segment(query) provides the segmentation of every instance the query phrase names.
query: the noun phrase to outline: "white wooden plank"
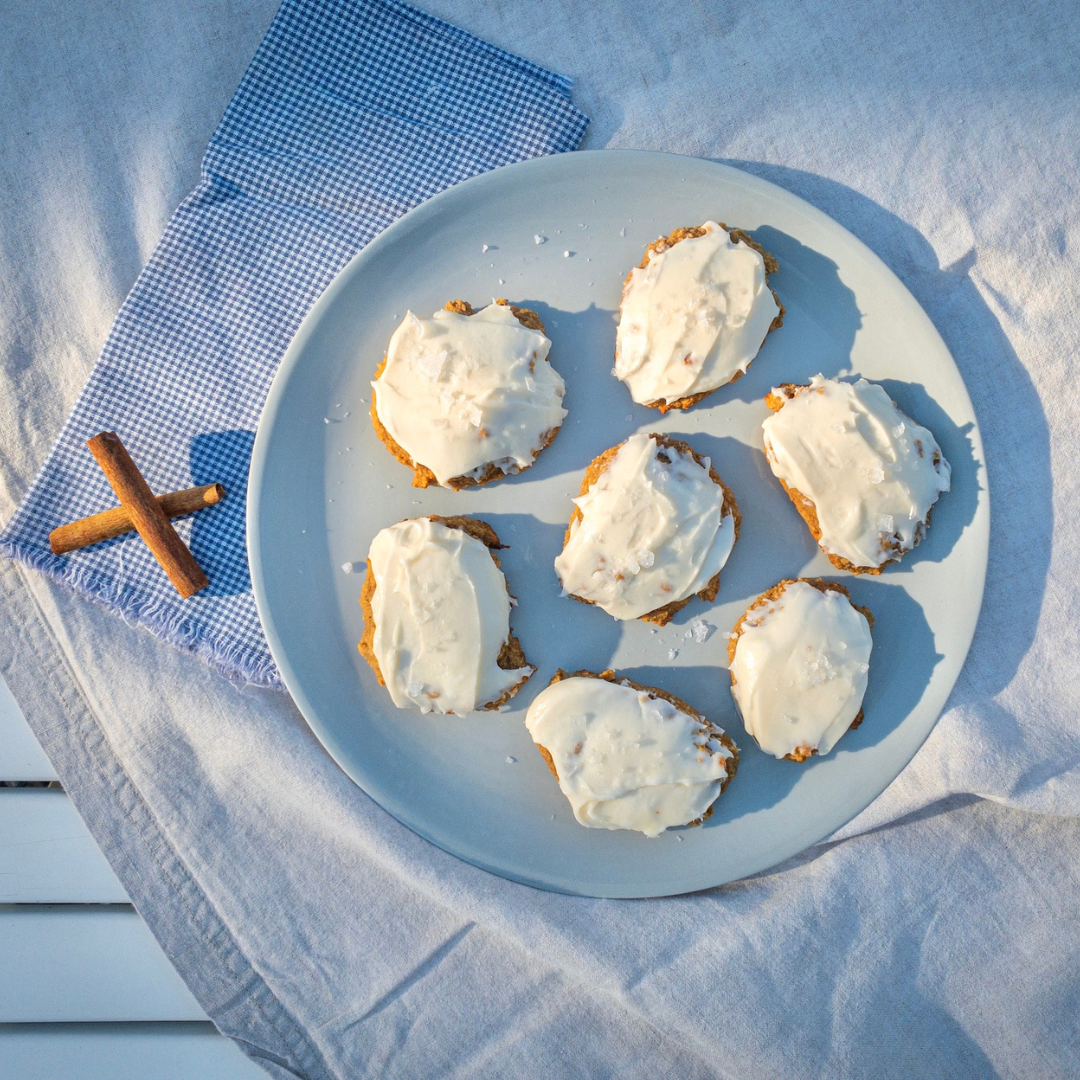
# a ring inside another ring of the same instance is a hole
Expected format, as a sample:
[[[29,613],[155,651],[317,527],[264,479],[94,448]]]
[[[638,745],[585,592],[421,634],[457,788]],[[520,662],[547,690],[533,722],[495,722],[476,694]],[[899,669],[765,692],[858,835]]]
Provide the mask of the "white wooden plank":
[[[0,903],[127,903],[129,898],[65,793],[60,788],[0,788]]]
[[[151,1024],[131,1023],[127,1024],[34,1024],[0,1025],[0,1074],[23,1080],[266,1080],[267,1074],[208,1023]]]
[[[5,681],[0,675],[0,781],[36,781],[57,779],[56,774],[24,718]]]
[[[136,912],[130,906],[0,905],[0,1022],[95,1022],[118,1021],[205,1020],[204,1014]]]

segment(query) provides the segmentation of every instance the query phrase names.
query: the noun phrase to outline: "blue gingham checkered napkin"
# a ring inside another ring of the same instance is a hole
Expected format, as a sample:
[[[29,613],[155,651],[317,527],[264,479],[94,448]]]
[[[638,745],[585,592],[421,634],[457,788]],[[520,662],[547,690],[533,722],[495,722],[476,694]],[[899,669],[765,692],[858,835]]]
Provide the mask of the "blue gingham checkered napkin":
[[[408,208],[471,175],[517,160],[576,148],[589,121],[571,104],[570,82],[395,0],[285,0],[208,146],[200,184],[184,201],[118,315],[102,354],[46,462],[0,539],[0,553],[17,558],[178,646],[205,658],[230,677],[268,685],[281,685],[256,614],[246,562],[244,508],[248,463],[256,425],[275,369],[306,311],[347,260]],[[51,528],[116,503],[84,442],[100,430],[117,430],[154,490],[162,492],[220,480],[229,492],[225,502],[177,524],[212,583],[206,590],[182,602],[140,539],[133,534],[61,558],[50,554],[47,537]]]

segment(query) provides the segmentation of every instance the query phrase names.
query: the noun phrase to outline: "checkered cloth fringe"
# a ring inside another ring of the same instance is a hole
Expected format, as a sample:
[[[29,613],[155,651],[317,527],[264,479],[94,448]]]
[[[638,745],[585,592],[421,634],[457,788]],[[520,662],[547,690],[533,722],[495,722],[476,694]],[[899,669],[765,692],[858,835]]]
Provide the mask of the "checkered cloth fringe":
[[[307,310],[346,262],[400,215],[435,193],[474,174],[517,160],[577,148],[588,121],[570,101],[570,82],[395,0],[285,0],[207,148],[200,184],[182,203],[120,312],[92,374],[39,475],[0,538],[0,554],[16,558],[212,664],[234,680],[281,686],[257,617],[246,560],[244,506],[249,457],[263,402],[278,363]],[[145,546],[134,533],[61,558],[50,554],[47,537],[51,528],[115,504],[110,488],[85,446],[85,439],[102,430],[117,430],[155,492],[220,481],[229,492],[226,501],[177,524],[212,583],[192,599],[181,601]]]

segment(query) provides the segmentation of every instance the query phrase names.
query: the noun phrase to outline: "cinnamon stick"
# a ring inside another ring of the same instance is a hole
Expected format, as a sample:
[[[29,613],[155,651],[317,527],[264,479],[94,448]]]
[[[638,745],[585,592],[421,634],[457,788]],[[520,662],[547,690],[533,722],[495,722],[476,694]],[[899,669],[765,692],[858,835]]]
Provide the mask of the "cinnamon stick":
[[[61,555],[96,544],[134,530],[135,526],[127,509],[120,506],[57,527],[49,535],[50,548],[54,554]],[[156,496],[156,500],[169,518],[180,517],[217,503],[226,495],[222,485],[214,483]]]
[[[136,529],[164,570],[182,598],[187,598],[209,585],[208,579],[172,525],[153,493],[115,432],[102,432],[87,441],[87,445],[109,482],[121,504],[128,512]]]

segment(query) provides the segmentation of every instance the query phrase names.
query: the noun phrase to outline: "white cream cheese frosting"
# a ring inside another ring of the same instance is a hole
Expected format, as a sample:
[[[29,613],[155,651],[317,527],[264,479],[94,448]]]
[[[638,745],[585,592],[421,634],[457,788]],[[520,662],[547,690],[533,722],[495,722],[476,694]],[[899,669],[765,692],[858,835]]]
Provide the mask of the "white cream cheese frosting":
[[[862,568],[878,568],[914,547],[924,535],[930,510],[942,492],[950,490],[950,467],[932,433],[900,412],[882,387],[862,379],[852,384],[816,375],[805,390],[774,389],[772,394],[789,398],[783,406],[763,422],[765,453],[773,472],[790,489],[798,491],[815,505],[822,550]]]
[[[544,444],[546,434],[559,427],[567,413],[562,404],[566,384],[547,360],[551,342],[543,333],[522,326],[508,305],[494,303],[470,316],[440,310],[426,320],[409,311],[390,339],[384,369],[373,383],[376,413],[382,425],[415,462],[430,469],[442,486],[454,477],[478,475],[487,464],[494,463],[510,475],[530,466]]]
[[[638,433],[626,441],[585,493],[573,500],[583,516],[572,521],[564,548],[554,562],[564,593],[593,602],[618,620],[631,620],[701,591],[726,563],[736,538],[735,514],[723,512],[724,490],[710,478],[707,459],[703,468],[690,453],[658,443],[653,436]]]
[[[764,256],[743,241],[733,241],[726,228],[709,220],[702,236],[680,240],[663,251],[651,253],[647,266],[633,269],[624,287],[617,332],[614,374],[629,387],[633,400],[641,405],[674,400],[718,388],[744,372],[757,354],[780,309],[767,283]]]
[[[599,678],[572,676],[551,684],[534,699],[527,712],[525,724],[534,741],[548,751],[557,770],[559,786],[570,803],[578,823],[591,828],[636,830],[652,837],[673,826],[685,825],[700,818],[716,799],[733,766],[734,755],[717,737],[718,730],[649,692]]]
[[[781,758],[791,755],[804,760],[813,749],[822,755],[829,752],[859,714],[865,692],[872,644],[869,622],[840,591],[821,591],[805,581],[787,582],[780,596],[748,611],[731,661],[732,694],[747,732],[765,752]]]
[[[370,602],[375,626],[372,648],[390,696],[399,708],[417,707],[423,712],[464,714],[493,702],[535,672],[531,666],[510,670],[501,669],[496,661],[509,636],[510,599],[504,577],[484,543],[467,533],[424,518],[403,521],[378,532],[371,545],[368,559],[377,584]]]

